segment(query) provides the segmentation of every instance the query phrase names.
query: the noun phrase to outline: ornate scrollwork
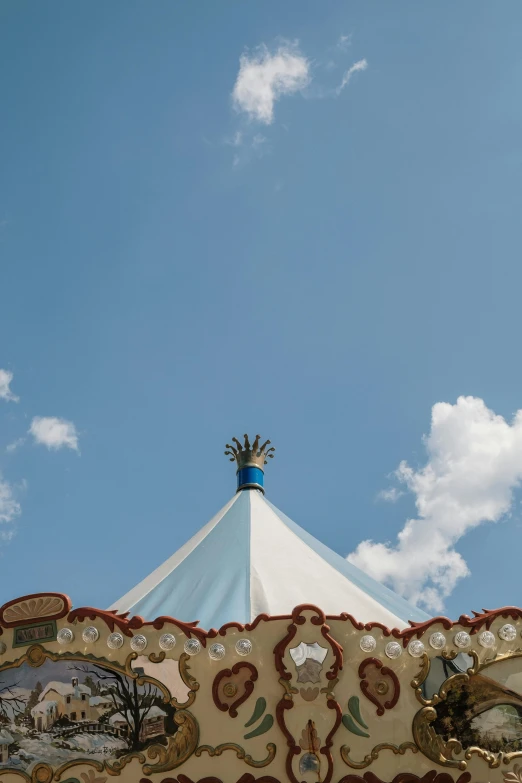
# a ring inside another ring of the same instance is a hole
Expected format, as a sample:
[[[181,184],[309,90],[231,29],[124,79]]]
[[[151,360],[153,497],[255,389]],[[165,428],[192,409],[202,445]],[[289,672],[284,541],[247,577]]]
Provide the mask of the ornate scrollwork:
[[[32,774],[32,779],[38,783],[50,783],[53,777],[53,768],[48,764],[44,763],[40,763],[35,765]]]
[[[197,748],[195,754],[198,758],[204,752],[208,753],[210,757],[219,756],[226,750],[231,750],[235,752],[238,759],[242,760],[248,765],[252,767],[261,768],[271,763],[275,756],[276,752],[276,746],[272,743],[268,743],[266,747],[268,753],[264,760],[254,760],[240,745],[233,743],[224,743],[215,747],[207,745],[203,745]]]
[[[287,628],[287,634],[274,647],[275,665],[280,677],[279,681],[285,691],[276,708],[276,718],[286,740],[288,748],[286,759],[286,774],[291,783],[299,783],[294,770],[296,756],[301,755],[302,751],[287,723],[286,712],[294,707],[295,701],[303,700],[308,706],[310,718],[325,707],[333,712],[328,714],[331,727],[318,754],[326,762],[327,768],[326,774],[321,772],[323,783],[330,783],[334,772],[334,765],[332,753],[333,738],[342,721],[342,711],[334,696],[333,690],[338,681],[338,675],[343,665],[343,647],[332,636],[324,613],[314,605],[304,604],[295,608],[292,614],[292,622]],[[293,650],[299,649],[304,643],[304,652],[314,655],[321,646],[317,643],[317,628],[323,640],[327,642],[328,646],[326,655],[321,657],[320,666],[315,666],[312,672],[312,677],[306,680],[314,685],[321,683],[320,693],[325,698],[309,700],[301,695],[301,689],[294,686],[303,681],[299,673],[304,670],[303,664],[296,668],[296,676],[288,670],[285,663],[285,657],[288,651],[291,660],[296,663],[292,655],[290,646],[301,627],[308,626],[305,632],[311,636],[305,639],[303,629],[300,633],[301,641]],[[331,664],[327,670],[323,671],[323,662]],[[310,617],[305,616],[309,611]]]
[[[178,726],[177,732],[169,738],[167,747],[159,744],[154,744],[149,747],[147,753],[149,759],[158,759],[157,763],[144,765],[143,770],[145,775],[161,772],[167,772],[179,766],[187,760],[196,749],[199,739],[199,726],[193,715],[185,710],[177,712],[174,717],[174,721]]]
[[[498,768],[503,764],[508,764],[516,758],[522,757],[522,750],[510,752],[500,751],[496,752],[476,745],[465,748],[456,737],[445,739],[438,734],[433,724],[438,718],[436,707],[443,704],[453,689],[465,687],[481,671],[496,663],[521,656],[522,652],[518,650],[490,658],[481,663],[477,652],[471,649],[468,653],[472,659],[472,664],[466,671],[454,674],[443,682],[438,692],[428,698],[423,693],[422,687],[428,677],[430,669],[430,661],[424,660],[420,671],[411,684],[415,688],[416,698],[425,706],[414,716],[412,729],[415,742],[425,756],[443,766],[466,770],[469,760],[474,756],[483,759],[491,769]],[[458,653],[440,656],[447,660],[452,661]]]
[[[190,689],[188,694],[187,701],[180,705],[174,698],[172,702],[174,706],[181,707],[185,709],[192,705],[196,697],[196,694],[199,689],[200,685],[190,673],[190,668],[188,664],[190,657],[187,653],[182,653],[179,660],[179,667],[180,675],[184,684]]]
[[[421,669],[416,677],[412,680],[411,684],[415,691],[416,696],[419,702],[425,706],[434,706],[445,699],[450,689],[458,683],[468,682],[470,676],[477,673],[480,667],[478,655],[472,650],[468,653],[473,660],[472,666],[465,672],[461,672],[453,675],[443,682],[438,692],[428,699],[424,696],[422,688],[428,677],[431,666],[431,662],[428,656],[424,655]],[[457,657],[458,653],[453,652],[441,656],[444,660],[451,661]]]
[[[419,748],[427,757],[443,766],[456,768],[462,770],[466,769],[467,765],[466,761],[453,758],[454,753],[459,754],[462,752],[462,744],[456,739],[450,739],[445,741],[439,736],[431,725],[437,719],[437,713],[433,706],[425,706],[414,717],[412,730],[415,742]]]
[[[93,767],[92,772],[103,772],[105,768],[105,763],[96,760],[78,759],[74,759],[63,764],[54,771],[54,780],[60,782],[65,772],[74,767],[79,765]],[[68,783],[66,780],[64,783]]]
[[[415,743],[409,742],[405,742],[398,746],[390,743],[381,743],[377,745],[364,757],[362,761],[358,762],[350,758],[350,748],[343,745],[340,749],[340,753],[343,760],[348,766],[354,769],[363,769],[367,767],[375,761],[383,750],[391,750],[394,755],[404,755],[408,750],[417,754],[419,750]]]
[[[35,668],[40,667],[47,659],[56,662],[62,660],[81,661],[88,663],[96,664],[129,676],[130,678],[137,679],[139,675],[130,669],[129,673],[127,664],[122,665],[114,661],[110,661],[106,658],[89,655],[68,653],[64,654],[59,654],[48,651],[39,644],[35,644],[28,648],[25,653],[15,660],[6,662],[0,665],[0,671],[17,668],[26,663]]]
[[[430,668],[430,659],[427,653],[424,652],[421,659],[421,667],[418,673],[411,682],[411,687],[415,689],[417,697],[418,698],[417,691],[426,680],[428,676]]]
[[[164,702],[176,707],[184,707],[194,701],[196,692],[199,686],[194,677],[190,675],[187,662],[190,656],[182,653],[179,663],[181,677],[185,685],[190,688],[187,702],[181,706],[161,681],[133,670],[132,666],[138,655],[134,652],[130,653],[123,664],[90,655],[52,653],[36,643],[15,661],[7,662],[0,667],[0,671],[17,668],[26,663],[32,667],[40,667],[48,660],[55,662],[66,660],[95,665],[105,670],[114,672],[121,677],[127,677],[139,686],[148,683],[156,687],[163,697]],[[173,719],[178,728],[175,734],[169,737],[167,746],[156,744],[150,745],[147,751],[149,759],[158,759],[157,764],[146,764],[143,768],[145,774],[168,771],[180,765],[190,757],[196,748],[199,740],[199,727],[193,715],[185,709],[178,709]],[[101,761],[79,758],[64,763],[55,770],[49,764],[41,763],[34,767],[31,777],[26,779],[34,783],[50,783],[51,780],[60,781],[66,771],[77,766],[88,765],[98,772],[105,772],[111,776],[120,775],[122,771],[132,760],[136,760],[141,764],[145,764],[146,756],[141,752],[130,752],[115,760]],[[163,661],[164,654],[149,656],[149,660],[159,662]],[[6,771],[18,775],[18,770],[7,769]]]
[[[144,764],[146,760],[145,755],[141,752],[132,752],[113,762],[105,762],[104,768],[107,773],[112,776],[117,776],[132,760],[136,759],[140,764]]]
[[[254,690],[254,684],[258,677],[258,673],[256,668],[253,664],[246,662],[238,662],[230,669],[225,669],[219,672],[214,679],[212,687],[212,694],[214,702],[218,709],[225,712],[229,712],[230,717],[235,718],[238,714],[236,709],[247,700]]]
[[[397,703],[400,693],[400,684],[395,672],[387,667],[378,658],[368,658],[360,664],[358,673],[361,680],[360,687],[362,692],[377,708],[377,715],[382,716],[386,710],[392,709]]]

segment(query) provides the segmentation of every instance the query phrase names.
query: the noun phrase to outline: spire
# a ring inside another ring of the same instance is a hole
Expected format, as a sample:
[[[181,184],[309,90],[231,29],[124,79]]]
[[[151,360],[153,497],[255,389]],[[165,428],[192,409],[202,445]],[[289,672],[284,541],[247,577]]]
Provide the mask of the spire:
[[[224,453],[230,457],[230,461],[235,461],[238,467],[236,472],[237,478],[237,492],[246,489],[255,489],[260,490],[264,495],[264,466],[267,462],[267,458],[273,458],[275,450],[273,447],[267,448],[272,443],[268,439],[260,446],[260,435],[256,435],[255,439],[252,445],[251,445],[247,434],[244,434],[244,445],[236,438],[232,438],[233,443],[237,446],[226,444],[227,449]]]

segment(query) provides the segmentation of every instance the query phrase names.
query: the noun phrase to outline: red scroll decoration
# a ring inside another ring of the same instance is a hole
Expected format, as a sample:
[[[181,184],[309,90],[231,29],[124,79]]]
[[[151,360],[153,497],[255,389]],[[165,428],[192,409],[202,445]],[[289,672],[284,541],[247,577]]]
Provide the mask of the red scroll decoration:
[[[354,774],[350,774],[342,778],[338,783],[470,783],[471,779],[470,773],[462,773],[455,782],[452,776],[446,773],[433,770],[420,777],[412,773],[400,773],[394,777],[392,781],[384,781],[371,772],[366,772],[362,777]],[[176,778],[164,778],[160,783],[224,783],[221,779],[212,776],[199,779],[197,782],[183,774],[179,774]],[[236,783],[283,783],[272,776],[263,776],[256,778],[250,773],[245,773]],[[149,778],[141,778],[139,783],[153,783]]]
[[[359,667],[358,673],[361,680],[360,686],[363,693],[377,708],[377,715],[382,716],[386,710],[392,709],[397,703],[400,693],[400,683],[395,673],[391,669],[387,667],[377,658],[368,658],[361,663]]]
[[[183,774],[179,774],[176,778],[164,778],[160,783],[223,783],[222,779],[212,776],[199,779],[197,782]],[[240,777],[237,783],[282,783],[272,776],[264,775],[257,778],[250,773],[246,773]],[[141,778],[139,783],[152,783],[151,779],[147,778]],[[459,781],[456,783],[466,783],[466,781]],[[435,783],[439,783],[437,780]]]
[[[276,707],[276,719],[287,741],[288,749],[286,761],[286,772],[290,783],[300,783],[294,772],[295,758],[303,753],[302,747],[294,738],[286,724],[285,711],[294,708],[294,699],[302,698],[298,688],[293,687],[292,682],[298,683],[298,676],[287,670],[284,661],[285,656],[293,641],[299,643],[295,638],[300,630],[299,638],[306,643],[314,642],[319,635],[328,645],[328,653],[323,664],[327,665],[331,661],[329,669],[321,677],[321,684],[328,686],[321,689],[326,699],[326,707],[333,711],[331,729],[317,755],[318,760],[326,761],[327,770],[325,775],[321,767],[321,780],[325,783],[330,783],[333,775],[333,759],[331,751],[334,736],[342,720],[342,711],[332,692],[337,680],[337,675],[343,664],[343,651],[341,646],[330,634],[325,615],[321,610],[312,605],[307,604],[296,607],[292,614],[292,622],[288,627],[288,633],[276,646],[274,650],[276,668],[286,691]],[[324,701],[308,702],[311,717],[317,711],[321,713],[324,709]],[[312,613],[312,617],[306,617],[303,612]],[[306,626],[306,637],[304,636],[302,626]]]
[[[460,775],[456,782],[450,774],[437,772],[435,769],[420,777],[412,773],[400,773],[393,778],[389,783],[470,783],[471,779],[471,774],[466,772]],[[373,773],[367,772],[362,776],[354,775],[350,774],[342,778],[338,783],[387,783]]]
[[[230,669],[226,669],[219,672],[215,677],[212,688],[212,693],[214,702],[219,709],[224,712],[229,711],[229,715],[233,718],[237,717],[237,708],[244,703],[254,690],[254,682],[258,679],[258,674],[257,670],[253,664],[246,662],[238,662]]]

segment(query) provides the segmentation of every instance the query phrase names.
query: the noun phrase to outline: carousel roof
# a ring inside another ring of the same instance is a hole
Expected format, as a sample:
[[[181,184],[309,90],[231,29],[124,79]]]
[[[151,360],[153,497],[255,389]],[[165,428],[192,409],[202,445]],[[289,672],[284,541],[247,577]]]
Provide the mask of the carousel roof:
[[[236,495],[217,513],[215,517],[165,562],[109,608],[123,612],[129,611],[151,621],[160,616],[170,616],[185,622],[198,619],[204,628],[218,627],[230,621],[248,623],[260,614],[278,615],[290,613],[295,606],[306,603],[314,604],[329,614],[349,613],[362,622],[380,622],[390,627],[404,627],[408,620],[422,621],[428,619],[427,615],[366,574],[312,536],[265,499],[263,486],[265,457],[270,457],[269,441],[259,448],[259,435],[251,448],[246,435],[244,448],[236,439],[237,448],[227,445],[233,460],[237,462],[238,489]]]

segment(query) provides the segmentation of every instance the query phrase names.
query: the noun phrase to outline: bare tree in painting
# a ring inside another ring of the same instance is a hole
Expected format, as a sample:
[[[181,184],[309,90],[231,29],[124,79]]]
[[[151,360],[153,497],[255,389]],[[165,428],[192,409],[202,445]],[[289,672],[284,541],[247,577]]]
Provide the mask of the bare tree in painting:
[[[17,715],[23,712],[26,706],[26,700],[16,693],[19,683],[15,683],[11,685],[7,685],[2,681],[0,679],[0,717],[6,720],[12,720],[16,714]]]
[[[129,727],[128,741],[131,750],[139,750],[141,746],[140,736],[143,723],[151,708],[161,695],[156,687],[150,683],[146,683],[138,688],[137,681],[115,671],[107,669],[100,665],[95,664],[91,666],[81,665],[68,667],[72,670],[79,671],[90,676],[96,677],[100,682],[100,695],[109,696],[116,711],[123,715]]]

